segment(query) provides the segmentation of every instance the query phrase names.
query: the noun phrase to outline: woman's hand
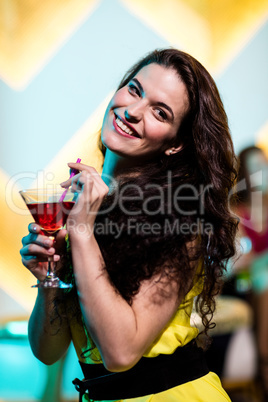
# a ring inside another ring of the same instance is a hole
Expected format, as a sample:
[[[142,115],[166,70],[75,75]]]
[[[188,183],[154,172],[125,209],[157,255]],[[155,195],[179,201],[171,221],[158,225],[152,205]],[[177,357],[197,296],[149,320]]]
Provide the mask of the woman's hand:
[[[64,229],[58,232],[57,236],[55,241],[47,236],[43,235],[40,226],[35,223],[31,223],[28,228],[29,234],[22,239],[22,244],[23,246],[20,251],[21,256],[23,265],[39,280],[43,280],[46,275],[48,266],[47,262],[49,257],[54,256],[54,261],[59,261],[60,257],[60,254],[64,247],[65,243],[66,230]]]
[[[92,167],[79,163],[69,163],[68,166],[73,169],[79,169],[81,172],[61,184],[65,188],[71,186],[71,190],[78,195],[76,203],[72,209],[67,220],[67,229],[70,234],[77,233],[75,234],[90,236],[93,232],[96,216],[103,201],[104,197],[108,194],[109,188],[104,182],[96,170]]]
[[[55,295],[63,290],[54,288],[49,290],[43,288],[39,289],[35,305],[29,321],[28,332],[28,336],[33,354],[42,362],[49,365],[54,363],[60,359],[66,352],[69,346],[71,339],[71,335],[68,321],[63,304],[59,304],[56,313],[54,306]],[[42,281],[45,277],[47,272],[47,261],[49,256],[53,256],[54,261],[58,261],[62,252],[65,247],[65,238],[67,231],[64,229],[58,232],[56,238],[55,242],[47,236],[43,235],[40,226],[32,222],[29,226],[29,234],[22,239],[23,246],[20,251],[22,258],[22,262],[25,266],[37,279]]]

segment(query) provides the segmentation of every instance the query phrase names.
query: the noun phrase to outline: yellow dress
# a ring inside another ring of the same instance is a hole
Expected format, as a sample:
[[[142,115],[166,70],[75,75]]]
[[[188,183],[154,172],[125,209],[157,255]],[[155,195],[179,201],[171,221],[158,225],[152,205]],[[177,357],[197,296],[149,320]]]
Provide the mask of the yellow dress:
[[[192,310],[194,297],[200,293],[202,288],[202,284],[200,280],[194,285],[181,304],[172,320],[166,326],[156,340],[146,352],[143,356],[152,358],[160,354],[172,354],[177,347],[184,346],[198,335],[198,329],[190,325],[190,317]],[[120,400],[120,402],[128,402],[132,401],[139,402],[200,402],[224,402],[231,401],[227,394],[222,387],[220,380],[215,373],[209,372],[208,374],[200,378],[175,387],[160,393],[135,398]],[[101,358],[99,353],[82,323],[79,325],[76,318],[72,317],[69,318],[73,341],[79,360],[85,363],[101,363]],[[93,401],[84,394],[82,402]]]

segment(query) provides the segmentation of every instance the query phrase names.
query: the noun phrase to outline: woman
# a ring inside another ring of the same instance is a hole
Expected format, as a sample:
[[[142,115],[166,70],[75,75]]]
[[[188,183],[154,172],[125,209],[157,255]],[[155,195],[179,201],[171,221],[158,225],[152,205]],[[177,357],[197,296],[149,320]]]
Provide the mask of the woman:
[[[268,161],[267,157],[262,149],[255,146],[251,146],[242,150],[238,156],[239,162],[237,203],[236,204],[236,211],[240,219],[239,230],[239,234],[241,238],[242,252],[241,256],[234,264],[235,273],[239,273],[239,271],[249,272],[256,323],[256,333],[260,364],[260,374],[262,381],[266,400],[268,401],[268,327],[266,318],[268,315]]]
[[[41,281],[45,276],[47,255],[54,255],[62,264],[62,275],[74,283],[74,290],[63,295],[61,290],[39,290],[35,306],[29,322],[29,337],[33,353],[46,364],[54,363],[64,354],[72,339],[86,378],[91,378],[84,400],[126,400],[133,397],[140,401],[229,400],[216,375],[207,371],[201,349],[196,346],[197,328],[190,326],[190,317],[195,296],[206,334],[211,325],[215,295],[219,292],[222,275],[227,261],[234,253],[234,240],[237,223],[228,210],[228,194],[235,176],[234,154],[226,116],[217,88],[212,78],[200,63],[187,54],[174,49],[153,51],[138,63],[126,74],[109,104],[104,117],[101,138],[106,150],[102,178],[89,166],[71,163],[68,167],[82,171],[74,179],[62,183],[63,187],[72,186],[73,191],[80,195],[67,221],[67,230],[70,244],[73,270],[68,262],[68,251],[59,259],[66,231],[60,231],[55,245],[40,233],[40,228],[35,224],[30,225],[28,236],[24,237],[21,252],[23,264]],[[78,387],[83,388],[84,384],[77,381]]]

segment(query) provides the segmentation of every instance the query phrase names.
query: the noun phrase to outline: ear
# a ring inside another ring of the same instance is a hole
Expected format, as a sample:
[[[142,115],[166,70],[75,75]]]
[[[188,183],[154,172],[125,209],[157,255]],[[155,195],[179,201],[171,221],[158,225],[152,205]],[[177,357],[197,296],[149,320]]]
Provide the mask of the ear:
[[[165,150],[164,154],[165,152],[165,155],[169,156],[177,153],[181,150],[183,146],[181,145],[177,146],[179,147],[173,147],[169,148],[166,150]]]

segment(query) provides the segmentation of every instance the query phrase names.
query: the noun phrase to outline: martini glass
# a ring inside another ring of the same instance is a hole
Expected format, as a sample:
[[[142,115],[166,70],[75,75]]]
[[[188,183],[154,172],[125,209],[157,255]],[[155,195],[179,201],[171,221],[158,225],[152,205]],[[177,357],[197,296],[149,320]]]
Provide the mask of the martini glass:
[[[65,190],[60,187],[55,187],[51,188],[43,188],[23,190],[19,192],[36,222],[41,228],[44,234],[48,236],[54,241],[57,232],[64,227],[69,213],[75,203],[74,198],[74,193],[69,190]],[[65,283],[59,279],[55,272],[55,266],[54,257],[50,256],[48,259],[48,269],[46,278],[32,287],[45,288],[69,288],[73,285]]]

